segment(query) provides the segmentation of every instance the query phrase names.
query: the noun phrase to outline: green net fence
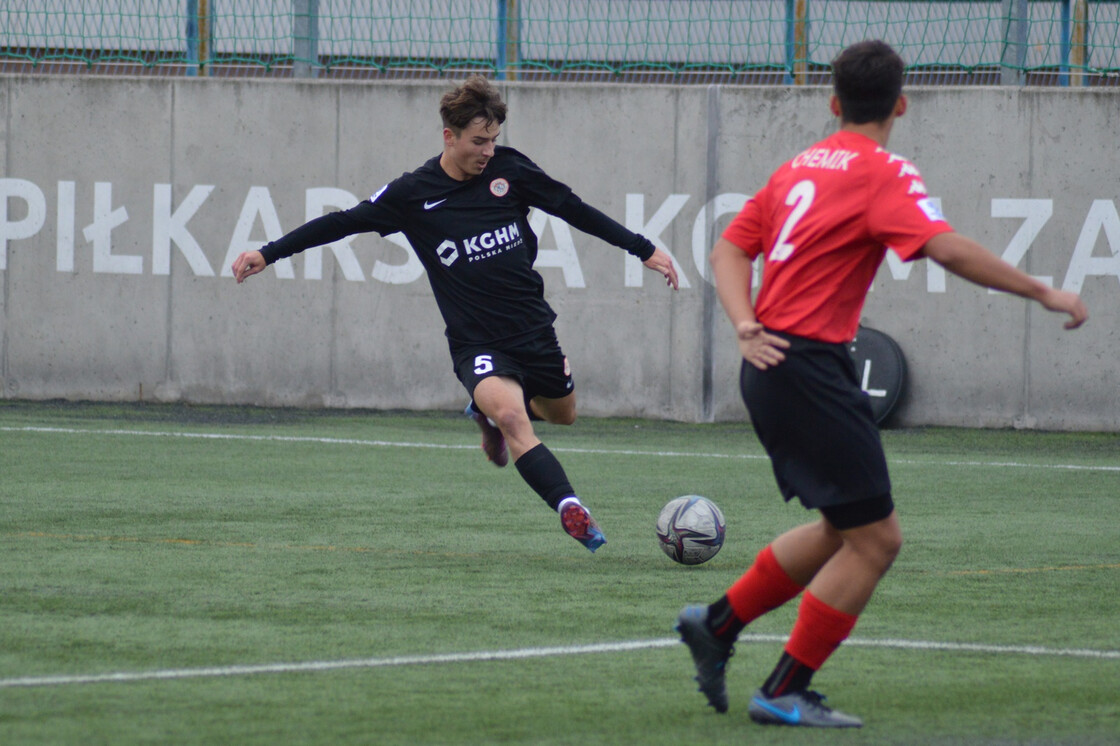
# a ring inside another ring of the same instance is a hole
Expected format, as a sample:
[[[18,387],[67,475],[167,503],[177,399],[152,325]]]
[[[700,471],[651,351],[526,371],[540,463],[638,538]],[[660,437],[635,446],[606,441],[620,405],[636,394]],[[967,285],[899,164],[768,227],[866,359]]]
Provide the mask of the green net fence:
[[[909,84],[1120,85],[1120,1],[879,2],[832,0],[418,0],[104,0],[0,0],[0,73],[116,74],[374,79],[409,78],[457,78],[475,70],[506,79],[537,80],[753,84],[813,84],[827,82],[829,61],[846,45],[865,38],[884,38],[908,61]]]

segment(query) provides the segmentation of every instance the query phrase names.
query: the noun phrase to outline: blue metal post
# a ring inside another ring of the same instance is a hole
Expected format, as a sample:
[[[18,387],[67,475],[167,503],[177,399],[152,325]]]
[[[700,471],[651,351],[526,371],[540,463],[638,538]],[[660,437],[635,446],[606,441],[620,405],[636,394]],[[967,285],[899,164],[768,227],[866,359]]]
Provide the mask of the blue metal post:
[[[209,0],[186,0],[186,29],[187,59],[189,63],[187,74],[191,76],[206,75],[206,66],[210,60],[212,38],[211,33],[211,24],[209,16]]]
[[[520,17],[518,0],[497,0],[496,27],[497,44],[495,66],[496,78],[500,80],[512,79],[516,77],[516,64],[519,60],[520,52]]]
[[[785,59],[786,73],[784,82],[788,84],[804,84],[808,61],[808,0],[786,0],[785,7],[786,11],[785,36]]]
[[[186,57],[189,64],[187,75],[196,76],[198,72],[199,54],[199,33],[198,0],[186,0]]]
[[[1073,0],[1063,0],[1061,7],[1061,23],[1060,55],[1059,78],[1059,85],[1064,87],[1069,85],[1069,63],[1071,32],[1071,4]]]

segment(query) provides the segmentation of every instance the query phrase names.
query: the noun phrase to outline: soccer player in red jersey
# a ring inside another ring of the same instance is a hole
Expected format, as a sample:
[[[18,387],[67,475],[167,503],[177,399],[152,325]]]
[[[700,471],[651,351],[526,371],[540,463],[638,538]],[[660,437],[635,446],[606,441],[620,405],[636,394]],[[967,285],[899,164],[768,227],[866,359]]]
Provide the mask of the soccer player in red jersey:
[[[808,688],[812,676],[850,633],[873,592],[901,548],[902,534],[893,503],[886,461],[867,397],[862,393],[847,347],[855,335],[866,294],[888,249],[904,260],[929,258],[965,280],[1039,302],[1045,309],[1068,315],[1067,330],[1081,326],[1088,314],[1078,294],[1054,289],[1011,266],[973,240],[955,232],[930,199],[915,165],[885,149],[893,124],[908,108],[902,89],[904,62],[887,43],[866,40],[845,49],[833,62],[832,113],[840,119],[840,130],[783,164],[734,219],[714,247],[710,259],[720,301],[737,332],[742,359],[740,386],[753,426],[769,456],[781,495],[820,512],[820,519],[779,535],[757,555],[755,562],[713,605],[686,606],[676,625],[693,656],[700,689],[719,713],[729,708],[724,673],[738,635],[749,622],[801,595],[797,620],[777,666],[751,700],[748,715],[759,723],[827,727],[860,727],[861,720],[823,705],[823,697]],[[763,279],[756,301],[752,303],[752,262],[764,255]]]

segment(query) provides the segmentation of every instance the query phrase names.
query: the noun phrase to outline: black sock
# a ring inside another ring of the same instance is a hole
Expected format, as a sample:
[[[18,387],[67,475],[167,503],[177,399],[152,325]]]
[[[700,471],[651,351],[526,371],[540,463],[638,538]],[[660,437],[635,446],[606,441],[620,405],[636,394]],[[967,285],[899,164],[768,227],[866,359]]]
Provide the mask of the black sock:
[[[807,690],[815,670],[797,660],[787,652],[783,652],[779,662],[762,687],[763,694],[769,698],[777,697],[791,692]]]
[[[708,607],[708,626],[713,635],[718,639],[725,642],[734,642],[746,625],[736,617],[730,605],[729,598],[725,595]]]
[[[524,480],[553,510],[557,509],[561,500],[566,497],[575,495],[562,466],[542,442],[523,454],[514,464]]]

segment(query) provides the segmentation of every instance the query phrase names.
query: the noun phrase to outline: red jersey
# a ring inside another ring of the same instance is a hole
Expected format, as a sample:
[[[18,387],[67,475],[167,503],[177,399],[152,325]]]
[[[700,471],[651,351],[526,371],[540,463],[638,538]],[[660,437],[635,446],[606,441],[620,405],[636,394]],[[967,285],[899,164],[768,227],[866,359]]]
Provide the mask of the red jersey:
[[[766,251],[762,283],[755,306],[756,317],[766,328],[827,342],[849,342],[855,337],[866,295],[888,247],[905,261],[913,260],[931,236],[952,230],[928,195],[918,170],[907,160],[889,152],[864,135],[842,130],[804,151],[775,171],[768,182],[743,208],[722,235],[753,259]]]

